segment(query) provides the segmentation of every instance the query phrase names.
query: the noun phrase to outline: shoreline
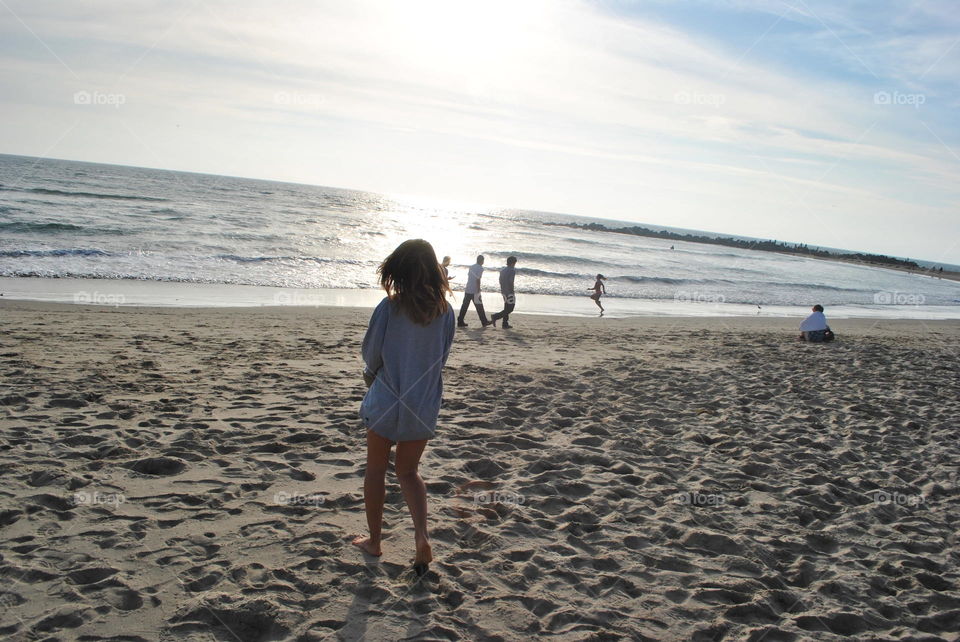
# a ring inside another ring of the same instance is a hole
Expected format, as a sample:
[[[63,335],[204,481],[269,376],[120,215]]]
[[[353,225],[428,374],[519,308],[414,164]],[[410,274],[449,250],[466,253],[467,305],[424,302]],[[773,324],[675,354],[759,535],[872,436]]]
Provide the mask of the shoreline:
[[[733,334],[756,333],[767,341],[772,336],[780,336],[785,344],[797,343],[798,328],[803,316],[658,316],[589,317],[526,313],[512,313],[511,318],[518,316],[511,330],[481,327],[473,309],[467,315],[468,328],[457,328],[456,337],[472,340],[516,341],[523,342],[529,327],[547,326],[562,331],[597,331],[604,334],[619,333],[632,334],[645,331],[674,332],[683,335],[693,332],[713,331]],[[184,319],[207,323],[229,322],[233,325],[245,319],[261,323],[268,319],[275,319],[281,323],[299,322],[310,319],[334,323],[347,321],[366,326],[372,307],[323,305],[309,306],[211,307],[139,306],[105,306],[52,302],[8,300],[0,297],[0,313],[63,315],[68,318],[96,315],[119,315],[120,323],[129,318],[135,323],[142,319]],[[893,336],[928,337],[960,337],[960,319],[914,319],[863,317],[853,318],[827,318],[838,338]]]
[[[364,289],[310,289],[221,284],[191,283],[144,280],[54,278],[39,277],[0,277],[0,301],[40,301],[110,307],[205,308],[315,307],[319,306],[373,308],[383,297],[382,290]],[[670,300],[629,298],[610,296],[605,298],[607,311],[603,318],[663,317],[804,318],[809,312],[809,306],[740,304],[683,299]],[[875,304],[828,306],[827,316],[834,319],[855,318],[937,320],[960,320],[960,305],[905,305]],[[597,309],[589,296],[573,296],[518,293],[518,315],[538,314],[582,319],[599,317]],[[500,308],[501,298],[498,291],[484,292],[489,313]],[[462,293],[454,291],[453,305],[458,306]]]
[[[886,269],[913,275],[916,276],[924,276],[936,279],[944,279],[957,282],[960,282],[960,272],[946,270],[942,273],[935,272],[932,268],[923,268],[925,267],[911,268],[902,266],[878,264],[873,263],[859,259],[848,258],[842,255],[827,257],[800,255],[809,258],[828,261],[836,261],[869,268],[878,269]],[[792,254],[788,252],[774,252],[786,256],[799,256],[796,254]]]
[[[744,247],[737,243],[718,242],[722,240],[746,241],[754,244],[771,242],[779,244],[796,245],[790,242],[743,237],[732,237],[721,233],[692,230],[669,230],[674,233],[684,232],[709,235],[698,240],[686,238],[673,238],[657,235],[631,232],[629,228],[610,228],[603,224],[597,223],[602,229],[592,229],[589,224],[577,223],[546,223],[552,225],[582,230],[588,230],[600,233],[609,233],[657,239],[675,243],[687,243],[711,246],[717,246],[776,254],[794,257],[843,262],[864,267],[894,270],[920,276],[928,276],[960,282],[960,271],[946,270],[941,274],[919,265],[915,268],[882,262],[875,262],[851,257],[857,254],[875,256],[879,258],[884,255],[877,255],[862,251],[830,249],[815,247],[829,253],[829,257],[801,252],[791,252],[781,249]],[[925,259],[917,259],[906,257],[886,257],[906,261],[934,263]],[[618,223],[629,225],[627,221],[611,221]],[[717,243],[706,240],[710,238],[717,239]],[[637,223],[636,226],[643,228],[645,224]],[[645,228],[649,231],[656,232],[653,228]]]

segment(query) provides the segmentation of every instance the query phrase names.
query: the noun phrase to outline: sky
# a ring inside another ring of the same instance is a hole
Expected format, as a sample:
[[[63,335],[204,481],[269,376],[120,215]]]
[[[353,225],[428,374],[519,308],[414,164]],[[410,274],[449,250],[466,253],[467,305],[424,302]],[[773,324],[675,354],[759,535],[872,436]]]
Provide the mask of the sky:
[[[254,2],[246,0],[0,0],[0,152],[280,180],[515,208],[533,209],[836,247],[960,264],[960,17],[955,0],[910,2],[813,0],[616,1],[612,0],[382,0]]]

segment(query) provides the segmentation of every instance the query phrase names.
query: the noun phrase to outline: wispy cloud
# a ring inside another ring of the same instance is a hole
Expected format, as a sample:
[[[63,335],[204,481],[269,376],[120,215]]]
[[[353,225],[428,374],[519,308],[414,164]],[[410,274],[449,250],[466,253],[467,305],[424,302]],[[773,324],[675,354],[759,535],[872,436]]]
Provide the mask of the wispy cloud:
[[[958,20],[947,3],[843,5],[809,0],[660,3],[541,1],[467,3],[454,0],[259,3],[185,0],[146,3],[100,2],[95,15],[77,3],[2,0],[9,19],[0,22],[0,85],[9,99],[0,109],[6,152],[39,153],[79,119],[82,125],[58,142],[50,155],[425,194],[843,246],[958,262],[960,256],[939,256],[958,230],[949,214],[960,195],[956,83],[960,59]],[[72,101],[75,91],[123,94],[122,109],[95,109]],[[812,228],[811,209],[829,213],[830,230]]]

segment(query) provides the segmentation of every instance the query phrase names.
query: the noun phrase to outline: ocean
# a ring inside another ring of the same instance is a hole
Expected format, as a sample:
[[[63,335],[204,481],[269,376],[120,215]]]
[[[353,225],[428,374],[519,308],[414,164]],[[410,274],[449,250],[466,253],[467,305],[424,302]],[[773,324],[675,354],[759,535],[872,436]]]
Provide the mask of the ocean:
[[[605,274],[609,316],[640,314],[713,315],[760,314],[803,315],[814,302],[827,306],[828,315],[921,318],[960,318],[960,283],[892,270],[782,254],[570,228],[546,223],[597,222],[613,227],[638,224],[560,214],[442,202],[327,187],[111,165],[0,155],[0,289],[6,297],[110,304],[171,305],[373,304],[378,300],[376,266],[398,244],[409,237],[430,240],[439,256],[452,256],[452,286],[462,288],[468,268],[478,253],[486,256],[485,290],[488,309],[498,304],[496,271],[510,254],[517,257],[518,311],[592,316],[597,310],[587,295],[597,273]]]

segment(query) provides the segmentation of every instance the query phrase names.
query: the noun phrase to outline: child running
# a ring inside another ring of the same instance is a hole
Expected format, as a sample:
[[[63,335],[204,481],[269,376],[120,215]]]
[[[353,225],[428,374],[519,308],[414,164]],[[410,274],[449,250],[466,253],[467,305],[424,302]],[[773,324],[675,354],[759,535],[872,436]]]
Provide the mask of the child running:
[[[595,292],[590,297],[600,309],[600,316],[603,316],[604,312],[604,308],[600,302],[601,295],[606,294],[604,282],[605,278],[602,274],[597,274],[596,280],[594,286],[586,290]]]
[[[378,267],[380,283],[387,295],[373,312],[362,346],[364,377],[368,390],[361,404],[360,416],[367,429],[367,461],[364,484],[364,497],[369,537],[358,536],[352,543],[373,556],[381,556],[381,534],[385,495],[385,476],[392,446],[396,443],[395,472],[413,521],[415,534],[414,569],[418,576],[425,573],[432,558],[426,518],[427,511],[426,488],[417,468],[427,441],[434,436],[442,395],[442,369],[448,357],[455,331],[453,307],[445,299],[451,292],[433,248],[427,241],[417,239],[405,241]]]

